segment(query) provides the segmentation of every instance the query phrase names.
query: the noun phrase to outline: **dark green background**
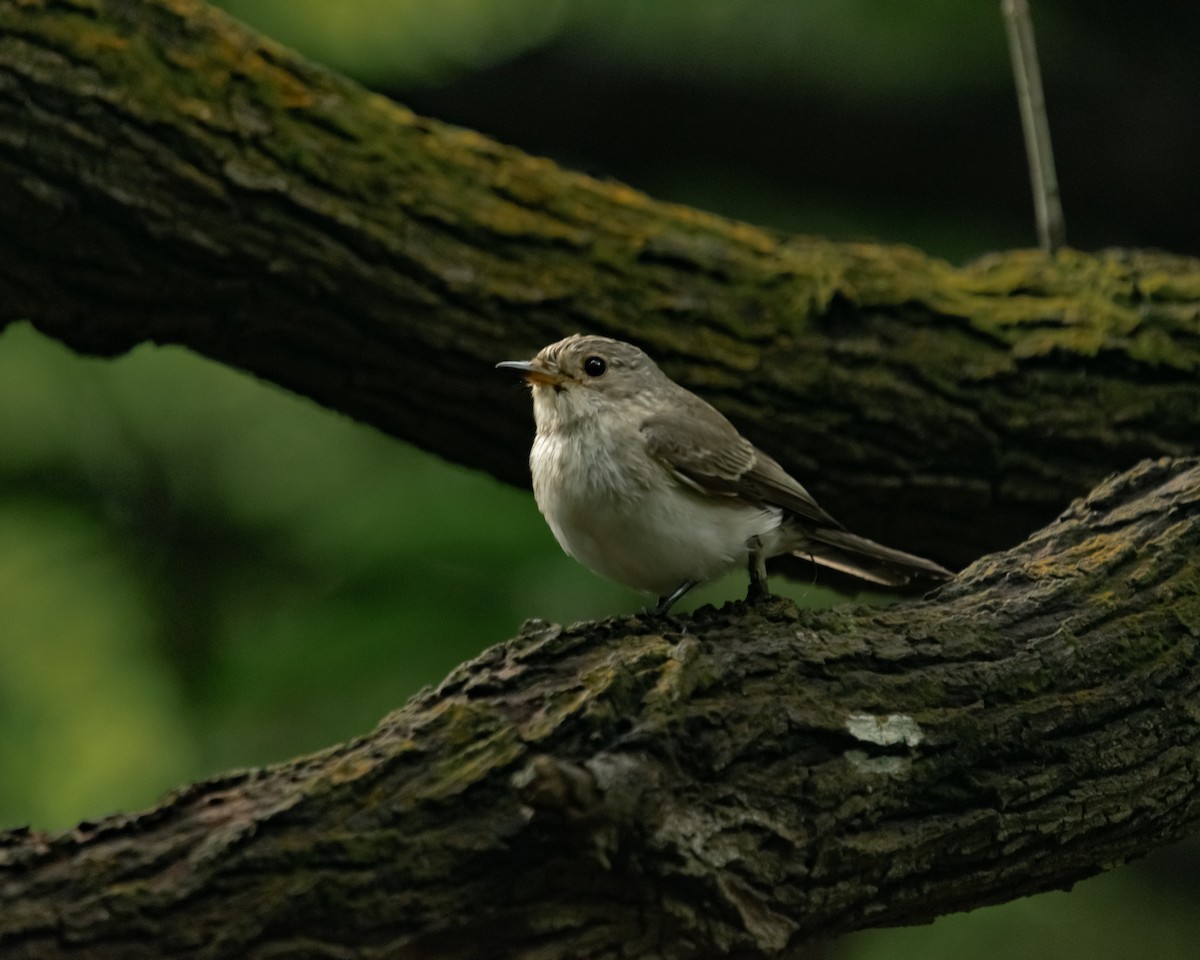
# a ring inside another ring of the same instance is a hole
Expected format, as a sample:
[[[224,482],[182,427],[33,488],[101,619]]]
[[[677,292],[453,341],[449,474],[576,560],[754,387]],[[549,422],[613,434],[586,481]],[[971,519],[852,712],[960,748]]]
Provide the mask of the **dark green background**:
[[[164,789],[226,768],[278,761],[366,731],[389,709],[531,616],[567,621],[638,609],[646,598],[599,581],[561,554],[527,493],[440,461],[275,388],[175,349],[142,348],[114,362],[79,358],[18,323],[0,337],[0,826],[64,827],[81,818],[149,804]],[[957,261],[1033,241],[1025,164],[998,4],[940,0],[622,0],[340,0],[230,0],[225,7],[268,34],[425,112],[656,194],[782,229],[911,244]],[[1138,245],[1200,253],[1196,170],[1200,168],[1199,5],[1059,2],[1035,2],[1070,240],[1075,246]],[[926,929],[861,933],[823,949],[842,958],[1195,958],[1200,940],[1200,868],[1186,845],[1061,893],[944,919]],[[739,595],[745,584],[736,575],[689,598],[691,606]],[[807,603],[829,599],[803,584],[790,592]]]

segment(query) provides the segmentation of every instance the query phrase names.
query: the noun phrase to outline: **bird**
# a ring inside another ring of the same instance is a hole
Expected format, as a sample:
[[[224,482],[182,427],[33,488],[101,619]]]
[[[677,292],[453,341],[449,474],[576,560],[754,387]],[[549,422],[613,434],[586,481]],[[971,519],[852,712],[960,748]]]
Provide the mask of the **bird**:
[[[535,501],[562,549],[597,575],[659,598],[655,613],[664,614],[692,588],[745,563],[750,577],[747,600],[769,597],[765,559],[789,554],[881,586],[899,587],[918,577],[940,582],[954,575],[942,565],[852,534],[775,460],[752,444],[712,405],[669,378],[640,347],[604,336],[574,334],[542,348],[532,360],[501,361],[496,368],[517,370],[531,387],[536,432],[529,458]]]

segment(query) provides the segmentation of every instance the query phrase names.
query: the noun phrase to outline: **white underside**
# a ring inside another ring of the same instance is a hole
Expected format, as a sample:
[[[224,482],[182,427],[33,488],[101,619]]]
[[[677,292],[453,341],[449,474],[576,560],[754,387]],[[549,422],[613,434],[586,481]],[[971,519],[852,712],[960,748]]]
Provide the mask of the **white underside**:
[[[783,552],[780,510],[758,507],[735,498],[704,495],[683,484],[661,464],[630,444],[640,444],[641,436],[614,436],[593,420],[585,444],[578,433],[560,430],[537,435],[530,458],[536,501],[560,545],[571,556],[596,573],[624,585],[660,596],[669,594],[688,580],[707,581],[747,561],[749,539],[759,537],[768,556]]]

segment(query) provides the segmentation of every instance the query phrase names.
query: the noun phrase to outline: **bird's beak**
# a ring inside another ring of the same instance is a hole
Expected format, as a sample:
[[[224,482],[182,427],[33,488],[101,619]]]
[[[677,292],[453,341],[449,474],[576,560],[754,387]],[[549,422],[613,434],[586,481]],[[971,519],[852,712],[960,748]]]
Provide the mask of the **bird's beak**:
[[[497,368],[513,369],[519,371],[530,384],[560,385],[564,379],[557,371],[550,369],[535,359],[531,361],[506,361],[496,364]]]

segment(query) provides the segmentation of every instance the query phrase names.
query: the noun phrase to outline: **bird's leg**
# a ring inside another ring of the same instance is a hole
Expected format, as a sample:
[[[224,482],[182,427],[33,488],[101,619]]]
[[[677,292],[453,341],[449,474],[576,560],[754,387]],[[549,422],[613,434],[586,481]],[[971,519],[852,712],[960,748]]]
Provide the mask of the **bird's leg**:
[[[701,581],[694,579],[690,579],[681,584],[673,593],[668,596],[660,597],[658,605],[654,609],[653,613],[657,615],[662,615],[667,613],[672,605]]]
[[[765,563],[765,557],[761,541],[757,535],[748,540],[748,562],[749,584],[746,600],[750,602],[769,598],[770,594]]]

